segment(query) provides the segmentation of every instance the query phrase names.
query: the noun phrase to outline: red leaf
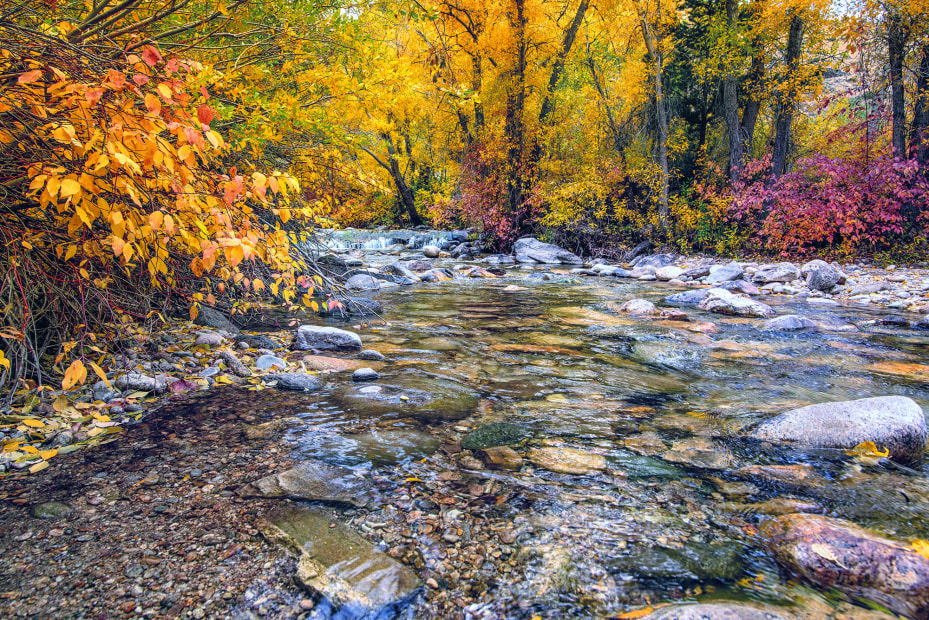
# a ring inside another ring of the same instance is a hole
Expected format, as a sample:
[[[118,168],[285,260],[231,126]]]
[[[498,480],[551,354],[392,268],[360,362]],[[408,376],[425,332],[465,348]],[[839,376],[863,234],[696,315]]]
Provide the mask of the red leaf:
[[[21,74],[17,80],[18,84],[26,84],[34,82],[38,80],[42,75],[42,69],[34,69],[34,70]]]
[[[135,74],[133,77],[133,82],[138,86],[142,86],[146,84],[150,81],[149,77],[142,74]]]
[[[200,92],[202,96],[203,96],[205,100],[209,100],[210,99],[210,95],[208,91],[207,91],[205,87],[200,87]]]
[[[205,104],[199,106],[197,110],[197,117],[201,124],[208,125],[210,124],[214,117],[214,113],[211,107]]]
[[[122,88],[125,84],[126,80],[126,76],[122,72],[112,69],[111,68],[108,74],[107,81],[114,89],[118,89]]]
[[[143,49],[142,56],[143,61],[150,66],[154,66],[163,60],[162,56],[156,48],[150,45],[148,45]]]

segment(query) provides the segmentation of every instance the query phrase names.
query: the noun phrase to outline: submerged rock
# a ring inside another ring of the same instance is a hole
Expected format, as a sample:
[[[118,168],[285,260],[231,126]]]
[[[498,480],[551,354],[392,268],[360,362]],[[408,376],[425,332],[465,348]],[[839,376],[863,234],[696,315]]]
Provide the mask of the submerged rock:
[[[523,427],[515,424],[503,422],[482,425],[464,437],[461,444],[464,449],[473,450],[479,450],[502,446],[517,444],[531,434]]]
[[[634,299],[626,302],[620,306],[619,311],[621,312],[644,316],[653,315],[657,313],[657,308],[652,302],[642,299]]]
[[[271,513],[261,527],[266,538],[298,556],[295,579],[309,591],[322,597],[320,605],[330,607],[325,616],[344,620],[393,618],[411,601],[422,585],[416,573],[377,549],[373,544],[321,511],[304,507],[289,507]]]
[[[871,441],[880,449],[887,448],[891,459],[906,462],[916,461],[921,457],[927,441],[927,428],[924,414],[920,406],[913,400],[900,396],[887,396],[857,400],[816,404],[783,413],[757,427],[750,436],[756,440],[778,442],[792,442],[802,446],[849,449],[863,442]]]
[[[381,288],[380,280],[368,274],[357,274],[350,277],[345,283],[345,288],[349,290],[377,290]]]
[[[363,350],[358,353],[358,359],[369,361],[383,361],[387,359],[383,354],[375,350],[369,349],[367,350]]]
[[[761,328],[766,331],[792,331],[806,329],[815,329],[819,326],[816,322],[808,318],[797,315],[785,315],[770,319],[764,322]]]
[[[474,413],[481,396],[470,388],[447,377],[420,376],[414,372],[391,377],[391,383],[355,383],[335,390],[332,399],[348,411],[364,416],[412,417],[429,422],[461,420]]]
[[[311,501],[323,501],[349,503],[362,506],[365,502],[365,496],[371,488],[368,482],[356,476],[353,470],[315,460],[306,460],[293,469],[259,479],[240,488],[238,494],[243,497],[286,498],[293,498]]]
[[[118,388],[122,390],[142,391],[160,393],[166,389],[167,385],[166,377],[162,375],[158,376],[151,376],[136,372],[131,372],[115,379],[113,383]]]
[[[575,254],[551,244],[544,243],[534,238],[529,237],[525,237],[516,241],[514,245],[514,253],[518,262],[527,263],[535,263],[552,264],[556,263],[577,264],[582,264],[583,260]]]
[[[744,316],[760,318],[765,318],[774,314],[774,310],[769,306],[761,302],[742,296],[734,294],[724,289],[718,288],[713,288],[708,290],[706,297],[698,304],[701,309],[714,313],[735,316]]]
[[[324,350],[361,350],[362,344],[358,334],[337,328],[306,325],[302,325],[296,331],[293,344],[293,348],[297,350],[309,350],[313,349]]]
[[[917,552],[912,546],[889,539],[846,521],[817,515],[792,514],[773,519],[762,524],[760,531],[776,560],[788,570],[822,587],[838,589],[852,596],[878,602],[892,611],[911,618],[929,618],[929,559]]]
[[[316,390],[323,386],[323,381],[318,376],[303,372],[296,372],[292,373],[283,373],[265,376],[266,380],[277,381],[277,387],[281,389],[307,392]]]
[[[74,509],[69,505],[59,502],[52,501],[33,505],[29,509],[29,513],[33,518],[44,519],[57,519],[67,517],[73,513]]]
[[[514,450],[507,446],[489,447],[481,452],[487,466],[492,469],[500,469],[514,471],[518,471],[522,468],[523,461],[519,454]]]
[[[528,454],[528,459],[536,466],[558,473],[581,475],[590,474],[600,470],[606,469],[607,465],[605,458],[600,455],[569,447],[542,447],[531,449]]]
[[[720,601],[720,602],[673,605],[662,608],[647,616],[647,620],[796,620],[796,616],[784,610],[771,607],[740,603]]]

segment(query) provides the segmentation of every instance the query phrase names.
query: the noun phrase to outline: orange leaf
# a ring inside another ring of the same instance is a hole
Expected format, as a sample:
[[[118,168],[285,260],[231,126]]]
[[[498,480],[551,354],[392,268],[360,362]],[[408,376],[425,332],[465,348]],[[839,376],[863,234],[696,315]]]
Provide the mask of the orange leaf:
[[[199,106],[197,110],[197,116],[200,123],[206,125],[210,124],[214,117],[214,113],[211,107],[205,104]]]
[[[227,260],[231,267],[235,268],[244,258],[244,248],[240,245],[233,246],[229,246],[225,248],[225,255]]]
[[[161,104],[157,97],[153,93],[149,93],[145,95],[145,103],[146,107],[151,114],[155,115],[159,115],[161,111]]]
[[[42,75],[42,69],[34,69],[34,70],[24,73],[20,75],[17,81],[20,84],[26,84],[34,82],[38,80]]]

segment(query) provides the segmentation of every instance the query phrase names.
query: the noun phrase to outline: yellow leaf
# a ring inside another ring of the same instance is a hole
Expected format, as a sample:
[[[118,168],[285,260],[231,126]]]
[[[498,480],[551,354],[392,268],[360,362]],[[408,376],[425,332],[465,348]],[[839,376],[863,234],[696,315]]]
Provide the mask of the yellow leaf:
[[[244,248],[240,245],[235,245],[233,246],[227,246],[224,251],[229,265],[234,268],[244,259]]]
[[[868,441],[860,443],[850,450],[845,451],[849,456],[868,457],[887,457],[889,454],[889,449],[886,448],[882,450],[879,449],[873,441]]]
[[[39,420],[33,419],[26,419],[21,422],[27,426],[33,428],[45,428],[45,423]]]
[[[36,473],[43,470],[49,466],[49,462],[44,460],[32,465],[29,469],[30,473]]]
[[[40,451],[39,456],[46,460],[56,456],[58,452],[57,449],[52,449],[50,450]]]
[[[4,445],[3,450],[7,452],[13,452],[19,450],[21,443],[19,442],[12,442]]]
[[[65,255],[65,261],[67,261],[74,257],[76,254],[78,247],[75,243],[69,246]]]
[[[105,373],[98,365],[93,362],[89,362],[90,366],[95,373],[105,384],[108,388],[112,387],[110,382]]]
[[[911,542],[911,545],[914,551],[919,554],[928,559],[929,559],[929,541],[918,539]]]
[[[62,389],[69,390],[76,385],[83,384],[87,376],[87,371],[82,361],[80,360],[75,360],[66,371],[62,383]]]
[[[641,609],[635,610],[611,617],[617,620],[635,620],[652,614],[655,610],[653,607],[646,607]]]
[[[29,445],[25,445],[20,448],[20,449],[28,454],[32,454],[33,455],[38,454],[38,450],[34,447]]]
[[[194,303],[190,308],[189,313],[191,322],[195,320],[199,314],[199,304]]]
[[[65,198],[81,194],[82,189],[78,181],[71,179],[65,179],[61,181],[60,192],[60,197]]]
[[[166,83],[162,83],[157,86],[158,91],[161,95],[166,101],[170,101],[172,98],[172,92],[170,87]]]
[[[8,372],[10,369],[11,365],[9,360],[5,358],[4,354],[2,350],[0,350],[0,366],[3,366]]]
[[[110,422],[111,420],[108,416],[95,412],[91,415],[97,421],[105,423],[106,422]]]
[[[155,211],[149,215],[149,222],[152,230],[157,230],[161,227],[164,220],[164,214],[160,211]]]
[[[96,427],[92,427],[87,433],[88,437],[92,438],[104,432],[105,430],[104,428]]]

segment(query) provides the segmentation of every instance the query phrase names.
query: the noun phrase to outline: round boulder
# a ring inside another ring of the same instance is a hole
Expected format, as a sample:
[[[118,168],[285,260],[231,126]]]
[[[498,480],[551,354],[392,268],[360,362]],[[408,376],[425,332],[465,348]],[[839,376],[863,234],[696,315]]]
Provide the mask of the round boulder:
[[[792,442],[799,445],[817,448],[836,448],[849,449],[863,442],[871,441],[880,449],[887,449],[891,459],[903,462],[916,461],[922,456],[927,440],[927,427],[923,410],[914,400],[900,396],[885,396],[857,400],[816,404],[783,413],[757,427],[751,435],[755,440],[777,442]]]
[[[431,245],[425,245],[422,250],[424,256],[428,258],[436,258],[439,256],[440,250],[437,246]]]

